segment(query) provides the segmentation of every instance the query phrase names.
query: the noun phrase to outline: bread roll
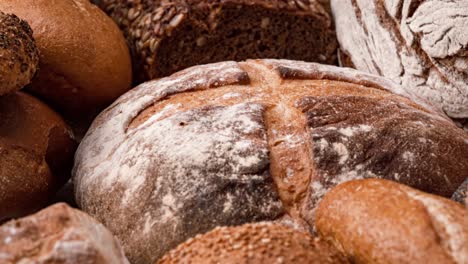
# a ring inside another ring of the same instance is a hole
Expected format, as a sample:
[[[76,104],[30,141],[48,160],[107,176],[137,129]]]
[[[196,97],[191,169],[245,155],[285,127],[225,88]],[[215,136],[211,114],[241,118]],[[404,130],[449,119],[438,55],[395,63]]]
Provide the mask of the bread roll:
[[[146,263],[154,261],[174,246],[199,233],[204,233],[217,226],[237,225],[249,222],[278,219],[286,214],[309,229],[313,224],[315,206],[328,189],[342,182],[353,179],[375,177],[395,180],[426,191],[450,197],[465,178],[468,170],[468,135],[440,114],[409,99],[410,95],[398,94],[400,88],[387,80],[349,69],[302,62],[282,60],[251,60],[246,62],[225,62],[194,67],[165,78],[142,84],[121,97],[111,106],[99,115],[83,140],[76,155],[74,171],[75,190],[78,206],[99,219],[121,240],[130,260],[135,263]]]
[[[48,103],[69,119],[85,119],[90,115],[96,114],[129,89],[131,84],[131,64],[129,52],[122,34],[110,18],[87,0],[1,0],[0,9],[4,12],[13,13],[30,24],[40,52],[40,70],[37,77],[32,82],[29,91]]]
[[[0,98],[0,222],[9,218],[21,217],[43,206],[59,187],[69,179],[73,162],[73,157],[76,145],[71,132],[64,122],[62,118],[41,102],[29,95],[18,92]]]
[[[19,19],[14,15],[6,14],[0,11],[0,96],[9,93],[19,90],[29,83],[37,69],[39,61],[39,57],[35,42],[32,36],[32,30],[26,22]]]
[[[445,1],[441,0],[427,1],[405,0],[396,1],[352,0],[331,0],[332,9],[335,20],[337,36],[342,54],[346,55],[343,61],[346,66],[353,66],[360,70],[387,77],[401,84],[403,88],[411,90],[440,107],[452,118],[462,119],[462,124],[468,129],[466,121],[468,117],[468,21],[468,1],[464,0]]]
[[[251,58],[282,58],[320,62],[330,64],[336,61],[336,40],[331,19],[323,5],[315,0],[295,0],[291,1],[279,0],[231,0],[227,1],[173,0],[144,0],[140,1],[124,0],[101,0],[97,2],[121,27],[133,52],[135,73],[139,81],[147,80],[168,75],[191,66],[227,60],[239,61]]]
[[[165,255],[157,264],[171,264],[188,263],[197,264],[212,263],[239,264],[256,263],[260,264],[283,263],[306,263],[329,264],[349,263],[337,250],[326,243],[305,233],[299,232],[279,224],[265,223],[248,224],[236,227],[218,227],[211,231],[203,235],[198,235],[194,238],[190,239]]]
[[[340,185],[330,191],[320,203],[317,210],[316,227],[318,232],[323,238],[332,242],[356,263],[455,263],[462,264],[468,262],[468,211],[464,207],[457,203],[441,197],[425,193],[403,185],[390,181],[375,179],[349,181]]]
[[[50,264],[60,263],[67,264],[81,263],[98,264],[129,264],[128,260],[126,259],[118,241],[113,236],[104,226],[86,214],[70,207],[63,203],[59,203],[49,207],[33,215],[6,223],[0,227],[0,263],[7,264],[23,263]]]

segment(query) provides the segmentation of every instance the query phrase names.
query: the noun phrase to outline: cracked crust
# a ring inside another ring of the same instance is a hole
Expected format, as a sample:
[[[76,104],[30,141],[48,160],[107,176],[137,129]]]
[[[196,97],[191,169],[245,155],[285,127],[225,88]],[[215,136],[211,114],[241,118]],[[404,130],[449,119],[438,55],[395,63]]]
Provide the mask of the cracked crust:
[[[377,1],[365,0],[331,0],[332,11],[335,18],[337,37],[340,44],[341,53],[347,55],[348,59],[341,59],[345,65],[352,65],[358,69],[389,78],[438,106],[450,117],[456,119],[461,119],[461,124],[467,129],[465,121],[468,117],[468,54],[468,34],[466,30],[468,23],[468,2],[461,0],[439,0],[429,1],[407,0],[381,0]]]
[[[327,9],[329,5],[326,1],[306,0],[287,1],[283,0],[231,0],[227,1],[173,0],[145,0],[141,1],[101,0],[95,2],[112,17],[124,32],[133,54],[135,74],[139,82],[165,76],[191,66],[228,60],[239,61],[251,58],[281,58],[322,62],[320,63],[334,64],[336,60],[336,41],[331,18]]]
[[[355,70],[304,62],[281,60],[250,60],[245,62],[223,62],[190,68],[169,77],[142,84],[120,98],[97,118],[82,142],[75,158],[74,177],[77,202],[82,209],[97,217],[120,238],[131,261],[141,263],[154,261],[161,257],[166,251],[198,233],[204,233],[217,226],[237,225],[253,221],[291,219],[299,228],[310,230],[313,226],[315,207],[325,193],[333,186],[352,179],[374,177],[395,180],[425,191],[449,197],[466,177],[465,173],[468,169],[468,139],[466,134],[455,126],[449,119],[404,91],[392,82]]]
[[[74,209],[63,203],[59,203],[46,208],[33,215],[6,223],[0,227],[0,247],[2,250],[0,254],[0,262],[5,264],[24,263],[35,263],[39,264],[54,263],[82,263],[105,264],[109,263],[122,264],[129,264],[121,248],[119,243],[109,231],[101,224],[88,215],[78,210]]]
[[[73,162],[73,157],[76,147],[76,143],[72,136],[72,133],[63,120],[54,112],[40,101],[24,93],[18,92],[0,98],[0,222],[12,218],[20,217],[30,213],[44,205],[69,178]]]
[[[9,93],[17,91],[21,89],[31,81],[38,68],[39,60],[39,55],[33,37],[33,32],[27,23],[14,15],[4,13],[0,11],[0,96]]]
[[[317,210],[316,227],[321,237],[331,242],[341,249],[346,256],[358,263],[466,263],[468,255],[468,210],[459,204],[439,196],[428,194],[394,182],[375,179],[349,181],[342,184],[333,189],[324,197]]]

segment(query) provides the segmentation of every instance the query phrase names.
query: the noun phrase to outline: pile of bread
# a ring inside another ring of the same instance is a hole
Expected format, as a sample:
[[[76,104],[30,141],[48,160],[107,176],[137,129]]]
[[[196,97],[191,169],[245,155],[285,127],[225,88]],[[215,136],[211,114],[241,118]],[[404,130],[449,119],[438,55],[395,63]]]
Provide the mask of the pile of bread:
[[[442,1],[303,0],[1,0],[0,5],[0,263],[368,263],[468,263],[468,30],[468,3],[464,0]]]

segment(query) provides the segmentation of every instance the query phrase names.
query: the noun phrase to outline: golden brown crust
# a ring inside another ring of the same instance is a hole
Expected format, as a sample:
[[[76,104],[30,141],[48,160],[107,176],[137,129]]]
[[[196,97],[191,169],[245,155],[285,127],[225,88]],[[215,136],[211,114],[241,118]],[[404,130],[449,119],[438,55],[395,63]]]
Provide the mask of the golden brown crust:
[[[40,71],[33,81],[29,90],[36,95],[68,116],[74,118],[95,114],[101,109],[109,104],[119,96],[130,88],[131,82],[131,64],[128,49],[122,34],[110,18],[87,0],[6,0],[0,2],[0,10],[13,13],[28,22],[33,30],[37,45],[40,51]]]
[[[39,62],[39,54],[33,38],[33,32],[26,22],[11,14],[6,14],[0,11],[0,96],[12,92],[19,90],[29,83],[36,72]]]
[[[357,263],[466,263],[468,255],[468,211],[459,204],[439,196],[431,195],[391,181],[372,179],[350,181],[342,184],[331,190],[321,201],[317,210],[316,227],[319,234],[326,239],[331,241],[349,257]]]
[[[44,204],[62,184],[66,182],[70,176],[74,153],[76,146],[70,130],[61,118],[49,108],[41,102],[29,95],[20,92],[0,97],[0,221],[10,218],[19,217],[31,212]]]
[[[200,263],[236,263],[240,264],[255,263],[261,264],[280,263],[334,263],[339,264],[348,262],[337,250],[325,242],[309,235],[279,224],[275,224],[264,222],[262,223],[250,224],[234,227],[218,227],[207,233],[190,239],[165,255],[157,264]]]

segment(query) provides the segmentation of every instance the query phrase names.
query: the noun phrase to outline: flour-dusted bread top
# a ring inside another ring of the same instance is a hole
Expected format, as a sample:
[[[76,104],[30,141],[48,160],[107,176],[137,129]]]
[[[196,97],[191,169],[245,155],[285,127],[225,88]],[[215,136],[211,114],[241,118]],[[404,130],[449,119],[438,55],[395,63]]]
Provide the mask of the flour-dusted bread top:
[[[348,66],[352,65],[358,69],[387,77],[399,83],[406,89],[411,90],[442,108],[451,118],[468,119],[468,33],[466,29],[468,25],[468,0],[455,0],[451,1],[439,0],[428,1],[402,0],[395,1],[391,0],[378,1],[368,0],[332,0],[331,3],[336,25],[337,36],[344,59],[342,63]]]
[[[320,203],[317,210],[316,225],[317,231],[323,239],[330,241],[348,257],[358,263],[454,263],[463,264],[468,262],[468,210],[458,203],[442,197],[422,192],[395,182],[378,179],[368,179],[350,181],[342,184],[328,192]]]
[[[68,264],[81,263],[104,264],[112,263],[115,264],[129,264],[119,243],[109,231],[101,224],[88,215],[78,210],[74,209],[63,203],[59,203],[51,206],[31,216],[8,222],[0,227],[0,262],[5,264],[28,263],[46,264],[51,263],[53,264],[58,263]]]
[[[167,251],[188,238],[208,231],[216,226],[227,226],[262,220],[275,220],[287,215],[307,230],[312,227],[315,206],[330,187],[351,179],[373,177],[395,180],[432,193],[450,196],[465,178],[468,167],[468,136],[440,114],[412,101],[393,83],[384,79],[353,70],[310,63],[282,60],[252,60],[245,62],[224,62],[194,67],[165,78],[142,84],[120,98],[97,118],[82,142],[76,155],[74,178],[77,202],[82,209],[97,217],[120,238],[130,260],[136,263],[155,261]]]
[[[330,14],[328,2],[312,0],[214,0],[210,1],[192,0],[145,0],[139,1],[123,0],[93,0],[113,18],[123,31],[131,48],[134,61],[134,71],[138,81],[142,81],[162,77],[191,66],[229,60],[239,61],[251,58],[281,58],[310,61],[332,64],[336,62],[336,39]]]
[[[338,250],[324,241],[310,235],[279,224],[274,224],[266,222],[261,223],[247,224],[235,227],[218,227],[208,233],[191,238],[168,253],[157,264],[202,263],[226,263],[239,264],[256,263],[260,264],[281,263],[301,263],[320,264],[331,263],[335,264],[344,263],[350,263],[338,251]]]

